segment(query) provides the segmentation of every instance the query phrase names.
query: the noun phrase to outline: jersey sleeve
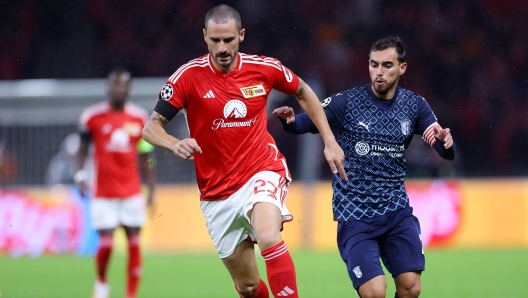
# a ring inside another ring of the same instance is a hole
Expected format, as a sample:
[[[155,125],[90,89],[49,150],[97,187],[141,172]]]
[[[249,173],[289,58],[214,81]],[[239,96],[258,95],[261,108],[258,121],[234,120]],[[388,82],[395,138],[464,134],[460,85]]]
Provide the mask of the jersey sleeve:
[[[88,112],[88,109],[85,109],[81,114],[79,118],[78,124],[78,128],[81,134],[91,134],[92,129],[91,125],[92,123],[90,120],[92,119],[91,115],[92,114]]]
[[[336,129],[342,128],[345,121],[346,105],[347,100],[345,95],[338,93],[327,98],[322,101],[321,104],[326,115],[329,124],[331,128]],[[287,132],[293,134],[301,134],[309,132],[314,134],[319,132],[316,126],[306,113],[295,115],[295,122],[291,124],[286,124],[286,121],[280,118],[283,129]]]
[[[265,60],[271,59],[270,63],[274,66],[266,69],[269,69],[268,74],[272,88],[276,90],[284,93],[290,95],[296,93],[299,86],[299,77],[286,67],[278,60],[274,58],[265,58]]]
[[[181,110],[185,108],[187,104],[187,100],[186,91],[188,87],[188,73],[185,72],[186,68],[184,64],[170,77],[168,79],[163,87],[160,91],[158,97],[159,99],[154,110],[164,117],[169,121]]]
[[[436,140],[434,136],[434,127],[436,126],[440,127],[440,125],[438,124],[436,116],[427,102],[423,97],[419,97],[422,98],[418,100],[418,111],[417,120],[414,133],[422,135],[422,139],[432,147],[434,147]]]

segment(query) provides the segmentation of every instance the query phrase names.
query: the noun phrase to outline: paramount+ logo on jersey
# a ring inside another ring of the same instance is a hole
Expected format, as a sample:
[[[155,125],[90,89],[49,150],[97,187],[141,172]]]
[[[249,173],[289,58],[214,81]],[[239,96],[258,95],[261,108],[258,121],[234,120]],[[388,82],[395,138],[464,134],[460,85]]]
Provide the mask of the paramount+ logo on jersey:
[[[247,115],[247,108],[243,101],[233,99],[229,101],[225,104],[223,112],[225,118],[216,118],[213,122],[212,130],[216,130],[220,128],[229,128],[250,127],[256,123],[257,119],[244,120],[240,121],[237,119],[245,119]]]
[[[266,95],[266,92],[264,87],[262,86],[264,85],[254,85],[256,86],[252,86],[240,88],[241,91],[244,98],[251,98]]]

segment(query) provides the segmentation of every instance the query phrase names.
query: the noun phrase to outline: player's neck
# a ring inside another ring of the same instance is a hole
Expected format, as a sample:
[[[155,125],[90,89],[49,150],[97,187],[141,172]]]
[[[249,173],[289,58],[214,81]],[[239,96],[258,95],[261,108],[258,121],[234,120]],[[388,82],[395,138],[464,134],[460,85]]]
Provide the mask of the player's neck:
[[[387,93],[383,94],[377,92],[372,84],[371,85],[371,89],[375,96],[380,99],[383,100],[390,100],[394,97],[397,86],[396,83]]]
[[[113,110],[119,112],[124,110],[124,105],[125,105],[124,101],[123,103],[117,103],[110,101],[110,105],[112,109]]]

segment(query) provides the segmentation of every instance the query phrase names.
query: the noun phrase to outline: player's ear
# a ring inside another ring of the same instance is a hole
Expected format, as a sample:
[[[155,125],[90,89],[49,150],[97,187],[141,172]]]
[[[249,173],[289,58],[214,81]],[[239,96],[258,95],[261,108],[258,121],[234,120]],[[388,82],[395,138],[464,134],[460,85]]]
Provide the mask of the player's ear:
[[[205,28],[203,30],[204,40],[207,44],[207,37],[206,39],[207,32]]]
[[[240,31],[239,35],[240,37],[240,41],[241,43],[244,39],[245,35],[245,28],[242,28]]]
[[[399,74],[400,76],[404,74],[407,68],[407,62],[404,62],[400,64],[400,69]]]

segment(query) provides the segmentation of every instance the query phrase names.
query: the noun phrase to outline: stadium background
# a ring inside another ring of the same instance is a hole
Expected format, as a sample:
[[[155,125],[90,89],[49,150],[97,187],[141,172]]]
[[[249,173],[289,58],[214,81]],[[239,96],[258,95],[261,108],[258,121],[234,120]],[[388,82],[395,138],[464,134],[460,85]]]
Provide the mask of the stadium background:
[[[528,121],[528,3],[520,0],[412,1],[359,0],[239,1],[222,1],[239,9],[247,36],[241,47],[242,52],[276,57],[309,83],[321,98],[368,81],[367,54],[373,42],[387,35],[398,34],[405,42],[409,67],[399,85],[425,96],[443,126],[451,128],[458,146],[457,159],[452,163],[444,162],[416,136],[407,154],[410,197],[429,237],[427,244],[439,271],[462,251],[471,251],[461,259],[466,262],[484,250],[499,250],[466,274],[474,275],[477,270],[505,271],[510,280],[514,274],[506,268],[527,266],[528,230]],[[196,0],[192,1],[21,0],[0,2],[0,254],[0,296],[15,297],[17,276],[5,272],[14,259],[20,264],[25,256],[77,255],[71,262],[91,255],[97,243],[86,215],[86,203],[71,186],[73,154],[78,143],[74,135],[79,114],[86,105],[105,99],[104,76],[115,66],[131,69],[134,79],[130,100],[152,111],[164,81],[182,64],[207,52],[201,33],[204,15],[217,1]],[[270,116],[269,129],[286,157],[296,182],[291,187],[289,203],[296,217],[284,233],[293,250],[302,251],[329,252],[338,259],[334,243],[335,227],[330,214],[330,172],[320,153],[321,145],[317,136],[290,137],[283,132],[275,119]],[[198,208],[193,165],[156,148],[159,207],[143,234],[145,249],[151,256],[161,253],[184,255],[200,253],[206,259],[213,251]],[[453,291],[437,297],[479,297],[476,288],[461,296],[462,284],[452,280],[443,283]],[[299,109],[295,99],[274,92],[269,107],[291,105]],[[168,126],[168,131],[180,137],[187,135],[183,117],[179,115]],[[501,297],[528,297],[528,286],[519,283],[512,294]],[[506,255],[516,255],[514,263],[493,263]],[[91,284],[91,266],[86,275],[87,292]],[[27,268],[31,270],[47,263],[28,263]],[[24,292],[17,297],[45,297]],[[500,297],[487,290],[481,297]],[[343,266],[335,270],[341,278],[345,273]],[[346,279],[339,286],[349,289]],[[118,237],[117,247],[125,241]],[[498,281],[496,288],[506,287]]]

